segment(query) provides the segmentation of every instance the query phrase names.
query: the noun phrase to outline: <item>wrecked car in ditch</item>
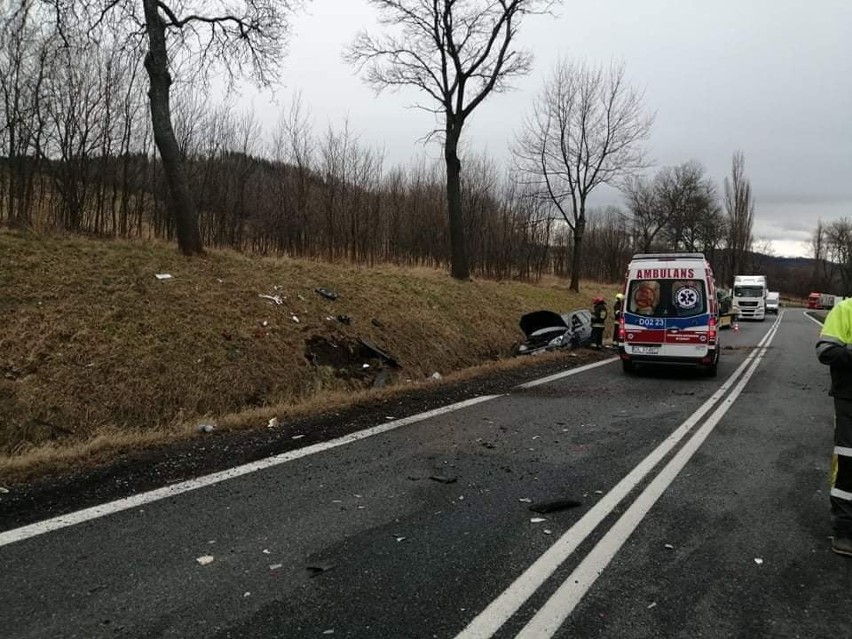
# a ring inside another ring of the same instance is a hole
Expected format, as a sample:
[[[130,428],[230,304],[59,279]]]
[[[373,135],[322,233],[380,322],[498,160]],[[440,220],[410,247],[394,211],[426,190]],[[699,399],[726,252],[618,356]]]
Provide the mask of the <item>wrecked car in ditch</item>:
[[[568,349],[590,345],[592,332],[591,323],[591,312],[586,309],[580,309],[561,314],[546,310],[537,311],[523,315],[520,320],[519,325],[526,338],[516,349],[516,353],[526,355],[559,349]]]

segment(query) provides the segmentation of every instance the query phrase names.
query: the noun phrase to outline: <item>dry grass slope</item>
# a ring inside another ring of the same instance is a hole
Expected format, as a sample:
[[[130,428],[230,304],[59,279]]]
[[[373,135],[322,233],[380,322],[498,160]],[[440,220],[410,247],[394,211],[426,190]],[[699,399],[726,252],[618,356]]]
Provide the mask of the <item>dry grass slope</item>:
[[[521,314],[544,307],[560,311],[587,305],[596,292],[611,295],[613,287],[587,288],[578,296],[568,294],[565,281],[537,285],[491,281],[455,282],[442,272],[386,266],[373,268],[286,259],[259,258],[226,251],[211,251],[206,258],[185,259],[170,244],[113,242],[67,237],[36,237],[0,231],[0,479],[19,477],[39,469],[101,459],[124,449],[191,435],[201,420],[215,422],[219,428],[264,427],[267,420],[359,401],[428,379],[435,370],[446,376],[489,361],[503,367],[523,364],[510,358],[512,346],[522,337],[516,323]],[[357,343],[362,337],[396,357],[402,368],[392,369]],[[318,286],[340,294],[332,302],[314,291]],[[371,391],[379,375],[389,387]],[[158,281],[156,273],[170,273],[173,279]],[[343,314],[352,319],[349,325],[336,319]],[[260,295],[279,296],[281,305]]]

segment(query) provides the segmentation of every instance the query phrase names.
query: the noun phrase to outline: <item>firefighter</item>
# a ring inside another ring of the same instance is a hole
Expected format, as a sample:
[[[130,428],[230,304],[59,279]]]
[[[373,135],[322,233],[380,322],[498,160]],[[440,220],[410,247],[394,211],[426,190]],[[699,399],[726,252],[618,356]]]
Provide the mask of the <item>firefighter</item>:
[[[830,366],[831,384],[829,393],[833,398],[835,411],[834,444],[832,462],[830,496],[831,520],[833,529],[832,550],[837,554],[852,556],[852,299],[847,299],[834,306],[826,318],[815,349],[820,362]]]
[[[613,346],[617,348],[618,342],[619,323],[622,313],[624,295],[621,293],[617,293],[613,305]]]
[[[593,299],[592,322],[591,320],[592,332],[591,347],[595,349],[601,349],[603,345],[603,336],[607,314],[607,305],[602,297],[598,296]]]

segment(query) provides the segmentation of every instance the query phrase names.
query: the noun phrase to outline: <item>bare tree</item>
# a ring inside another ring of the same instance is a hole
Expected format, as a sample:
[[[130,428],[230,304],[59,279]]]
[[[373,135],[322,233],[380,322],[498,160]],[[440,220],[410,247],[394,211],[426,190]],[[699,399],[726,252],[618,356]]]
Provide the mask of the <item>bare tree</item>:
[[[205,78],[210,70],[222,68],[232,81],[245,75],[263,86],[277,78],[288,32],[290,15],[301,4],[301,0],[140,0],[109,0],[42,0],[54,9],[60,33],[64,33],[69,25],[82,26],[95,39],[113,37],[140,51],[145,49],[145,65],[149,78],[149,103],[154,139],[161,157],[170,195],[170,207],[180,250],[187,255],[203,253],[195,205],[189,186],[181,153],[172,124],[171,101],[172,72],[181,62],[191,76]]]
[[[345,57],[360,69],[366,68],[365,81],[378,90],[408,86],[416,88],[431,99],[431,106],[418,106],[444,117],[443,136],[451,252],[451,275],[457,279],[469,279],[470,269],[462,210],[459,143],[464,125],[470,115],[490,93],[503,91],[512,77],[526,74],[531,66],[531,54],[513,47],[522,21],[528,15],[545,13],[559,0],[369,0],[379,11],[379,23],[397,32],[376,38],[363,31],[348,49]]]
[[[525,173],[540,196],[549,199],[571,228],[574,242],[570,289],[579,292],[582,260],[582,242],[586,226],[586,202],[591,192],[601,184],[613,184],[647,166],[640,143],[648,137],[654,118],[645,114],[642,105],[642,95],[626,83],[624,65],[612,65],[607,68],[580,63],[570,63],[563,60],[558,63],[534,105],[532,115],[527,118],[515,145],[514,152],[519,169]]]
[[[751,251],[753,240],[752,234],[754,211],[754,203],[751,192],[750,182],[745,176],[744,172],[745,160],[742,152],[738,151],[733,155],[730,181],[726,176],[724,183],[724,203],[727,216],[727,227],[728,231],[727,244],[731,274],[731,278],[742,271],[747,254]]]

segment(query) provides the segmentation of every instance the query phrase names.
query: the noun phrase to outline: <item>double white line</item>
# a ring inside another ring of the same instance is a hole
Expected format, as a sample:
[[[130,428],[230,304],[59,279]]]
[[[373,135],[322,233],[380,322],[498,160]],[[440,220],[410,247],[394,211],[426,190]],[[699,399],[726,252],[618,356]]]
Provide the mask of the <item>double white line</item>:
[[[694,434],[670,460],[544,605],[517,635],[517,639],[541,639],[553,636],[644,517],[737,399],[763,358],[778,329],[783,313],[781,313],[755,349],[715,393],[581,518],[575,525],[564,534],[458,635],[455,639],[489,639],[508,621],[572,554],[576,549],[616,507],[692,430],[717,405],[716,409]]]

